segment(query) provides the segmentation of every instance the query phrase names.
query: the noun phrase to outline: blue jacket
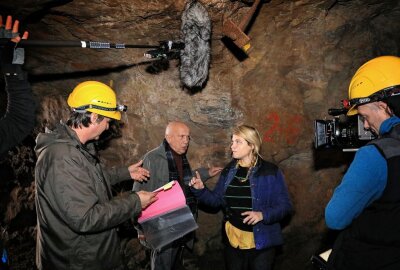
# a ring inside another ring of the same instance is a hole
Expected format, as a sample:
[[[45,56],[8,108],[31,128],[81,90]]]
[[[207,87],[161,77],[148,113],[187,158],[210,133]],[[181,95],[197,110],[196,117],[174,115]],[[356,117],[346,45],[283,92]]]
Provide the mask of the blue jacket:
[[[386,186],[388,173],[386,160],[374,145],[367,145],[359,149],[356,154],[353,161],[344,176],[340,185],[335,189],[334,193],[325,210],[325,220],[328,227],[332,229],[344,229],[367,207],[374,201],[380,198]],[[382,123],[379,131],[380,135],[386,134],[396,125],[400,123],[400,118],[396,117],[391,117]]]
[[[283,243],[281,227],[279,222],[292,211],[292,206],[282,172],[276,165],[265,161],[260,158],[257,164],[250,174],[249,178],[251,186],[252,202],[253,211],[261,211],[264,219],[253,226],[253,231],[255,239],[256,249],[261,249],[279,245]],[[222,172],[218,182],[213,191],[206,188],[199,190],[191,189],[199,201],[214,208],[222,208],[227,204],[223,198],[229,184],[233,179],[237,170],[235,160],[227,165]]]

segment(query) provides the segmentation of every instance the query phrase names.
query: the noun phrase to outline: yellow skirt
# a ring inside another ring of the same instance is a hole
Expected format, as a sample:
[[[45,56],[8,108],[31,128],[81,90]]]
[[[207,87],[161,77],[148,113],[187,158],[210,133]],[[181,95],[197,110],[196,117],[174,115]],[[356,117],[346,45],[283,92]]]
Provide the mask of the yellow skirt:
[[[251,232],[241,230],[235,227],[228,221],[225,224],[225,229],[227,237],[232,247],[242,249],[250,249],[255,248],[254,234]]]

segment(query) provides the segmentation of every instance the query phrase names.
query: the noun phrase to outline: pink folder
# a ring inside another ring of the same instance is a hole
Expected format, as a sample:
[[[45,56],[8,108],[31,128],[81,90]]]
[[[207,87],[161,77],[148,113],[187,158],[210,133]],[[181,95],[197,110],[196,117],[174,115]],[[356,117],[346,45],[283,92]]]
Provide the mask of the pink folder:
[[[156,189],[158,200],[142,211],[141,216],[137,219],[145,237],[147,245],[153,249],[159,249],[176,240],[197,229],[198,226],[190,209],[186,204],[186,200],[183,192],[178,182],[176,181],[172,181],[157,190]]]
[[[163,214],[169,212],[178,208],[184,207],[186,204],[186,200],[183,192],[178,182],[176,181],[172,181],[172,187],[165,187],[171,185],[170,183],[154,191],[154,192],[158,192],[156,196],[159,199],[142,211],[141,215],[138,219],[138,222],[141,223],[149,219]]]

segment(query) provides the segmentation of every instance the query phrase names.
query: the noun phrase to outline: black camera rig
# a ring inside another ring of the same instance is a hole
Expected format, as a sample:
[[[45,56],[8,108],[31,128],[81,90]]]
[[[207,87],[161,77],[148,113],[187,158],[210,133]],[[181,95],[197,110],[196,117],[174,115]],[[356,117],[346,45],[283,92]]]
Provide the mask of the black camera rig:
[[[345,108],[338,109],[332,108],[327,111],[329,115],[333,116],[333,119],[329,120],[314,120],[315,134],[314,145],[316,149],[329,148],[336,147],[341,149],[346,152],[351,152],[356,151],[362,146],[377,137],[370,131],[365,129],[363,123],[358,115],[346,117],[345,115],[349,109]],[[343,117],[339,116],[343,115]]]

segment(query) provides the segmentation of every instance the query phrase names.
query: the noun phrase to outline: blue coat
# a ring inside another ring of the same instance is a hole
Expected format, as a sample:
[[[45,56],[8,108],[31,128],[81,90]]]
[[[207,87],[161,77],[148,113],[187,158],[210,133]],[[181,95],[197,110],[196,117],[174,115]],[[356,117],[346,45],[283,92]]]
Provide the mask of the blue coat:
[[[251,186],[252,202],[253,211],[261,211],[264,219],[253,226],[253,231],[255,239],[256,249],[261,249],[279,245],[283,243],[281,227],[279,222],[292,211],[292,206],[282,172],[276,165],[265,161],[259,158],[258,163],[250,174],[249,178]],[[207,188],[199,190],[191,189],[199,201],[209,206],[216,208],[223,208],[227,205],[224,199],[224,195],[228,186],[233,179],[237,171],[236,164],[236,160],[232,160],[223,170],[216,186],[213,192]]]
[[[354,159],[343,178],[341,183],[335,190],[325,210],[325,219],[327,226],[331,229],[342,230],[351,224],[355,218],[359,216],[363,210],[381,197],[386,186],[388,174],[387,162],[378,149],[374,145],[370,144],[360,148],[356,153]],[[400,117],[394,116],[383,121],[379,130],[379,135],[387,134],[396,125],[400,124]]]

